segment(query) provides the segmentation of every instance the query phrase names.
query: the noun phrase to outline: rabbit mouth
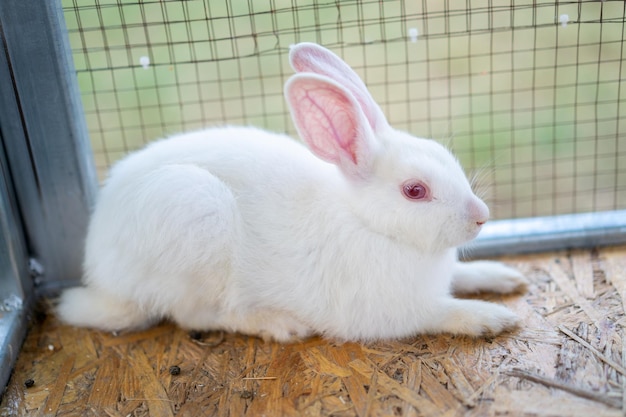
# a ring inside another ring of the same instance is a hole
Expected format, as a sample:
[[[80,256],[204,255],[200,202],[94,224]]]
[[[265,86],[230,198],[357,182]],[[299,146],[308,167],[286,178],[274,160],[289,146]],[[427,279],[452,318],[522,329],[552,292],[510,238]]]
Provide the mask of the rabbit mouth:
[[[477,222],[474,226],[469,229],[468,232],[469,237],[466,241],[470,241],[474,239],[478,236],[482,229],[485,222]]]

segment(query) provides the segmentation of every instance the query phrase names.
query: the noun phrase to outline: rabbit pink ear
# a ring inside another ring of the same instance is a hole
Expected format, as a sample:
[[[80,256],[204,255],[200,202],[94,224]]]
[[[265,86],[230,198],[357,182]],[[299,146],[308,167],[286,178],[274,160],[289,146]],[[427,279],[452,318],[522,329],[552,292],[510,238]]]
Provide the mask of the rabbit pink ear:
[[[372,129],[377,132],[384,130],[388,127],[387,121],[382,111],[371,95],[363,82],[350,66],[345,63],[342,59],[327,49],[317,44],[304,42],[295,45],[291,47],[289,57],[292,68],[297,72],[310,72],[323,75],[335,81],[349,90],[358,102]]]
[[[356,178],[365,178],[370,174],[377,144],[374,134],[361,108],[351,93],[332,80],[325,77],[313,74],[296,74],[289,79],[285,86],[285,95],[290,108],[292,117],[300,136],[307,144],[313,153],[323,160],[339,166],[346,175]]]

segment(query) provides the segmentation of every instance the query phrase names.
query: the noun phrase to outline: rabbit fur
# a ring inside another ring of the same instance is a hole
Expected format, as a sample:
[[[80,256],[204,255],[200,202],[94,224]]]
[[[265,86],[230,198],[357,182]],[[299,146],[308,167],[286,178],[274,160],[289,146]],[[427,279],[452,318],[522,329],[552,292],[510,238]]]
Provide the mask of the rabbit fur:
[[[462,263],[457,260],[456,247],[474,238],[490,215],[487,207],[473,192],[462,169],[450,152],[435,141],[418,138],[391,128],[362,81],[350,67],[330,51],[311,42],[292,46],[289,59],[296,72],[285,85],[285,96],[300,136],[308,148],[288,137],[250,127],[219,127],[178,135],[152,143],[115,164],[101,190],[88,229],[85,251],[83,286],[64,291],[56,311],[65,323],[113,331],[139,329],[168,318],[184,328],[199,330],[223,329],[286,342],[316,334],[343,341],[364,341],[443,332],[475,336],[494,334],[518,326],[518,316],[499,304],[452,297],[452,292],[515,292],[527,284],[520,272],[497,262],[486,261]]]

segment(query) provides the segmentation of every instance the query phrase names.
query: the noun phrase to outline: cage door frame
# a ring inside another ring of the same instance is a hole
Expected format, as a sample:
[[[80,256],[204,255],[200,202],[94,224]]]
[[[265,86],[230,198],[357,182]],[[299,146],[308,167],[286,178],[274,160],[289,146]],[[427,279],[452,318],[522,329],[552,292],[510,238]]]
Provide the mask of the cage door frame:
[[[3,390],[26,332],[26,322],[37,293],[50,293],[76,283],[80,279],[84,239],[90,210],[95,200],[97,185],[95,170],[60,0],[21,0],[17,1],[0,1],[0,169],[0,381]]]
[[[3,70],[4,76],[0,81],[0,93],[7,98],[0,120],[6,153],[31,257],[35,258],[42,267],[37,286],[42,292],[50,292],[76,283],[81,274],[84,238],[91,208],[94,203],[97,190],[96,172],[68,38],[61,1],[22,0],[18,2],[0,2],[0,21],[6,66]]]

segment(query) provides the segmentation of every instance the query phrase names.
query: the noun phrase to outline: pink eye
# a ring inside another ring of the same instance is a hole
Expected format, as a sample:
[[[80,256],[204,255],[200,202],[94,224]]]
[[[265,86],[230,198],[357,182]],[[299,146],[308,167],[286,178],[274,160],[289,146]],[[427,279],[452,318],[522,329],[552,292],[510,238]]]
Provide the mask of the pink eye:
[[[402,189],[404,195],[407,199],[412,200],[419,200],[430,199],[430,194],[429,190],[427,186],[421,182],[417,181],[408,181],[403,184]]]

